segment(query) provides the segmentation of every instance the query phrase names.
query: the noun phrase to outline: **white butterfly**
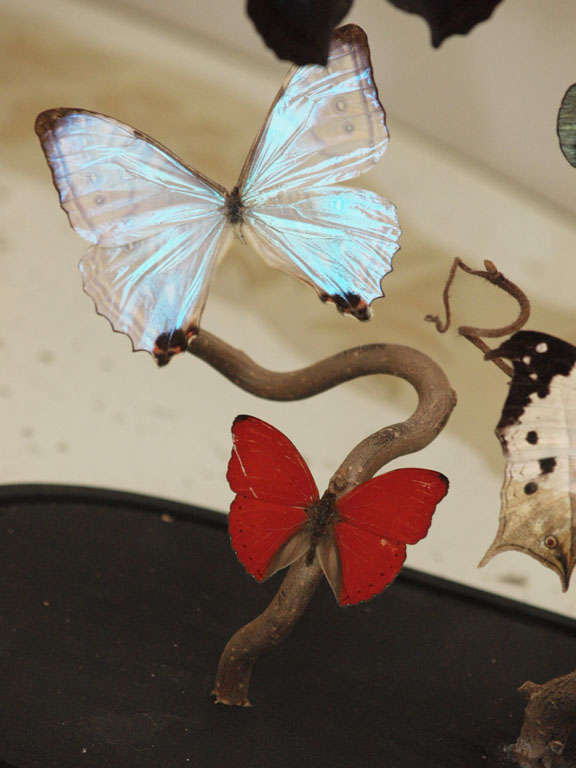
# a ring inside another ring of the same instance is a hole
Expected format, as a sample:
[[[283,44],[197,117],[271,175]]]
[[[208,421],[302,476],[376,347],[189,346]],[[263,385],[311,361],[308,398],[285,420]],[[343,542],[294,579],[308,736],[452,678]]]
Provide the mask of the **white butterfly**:
[[[196,335],[212,275],[235,230],[250,241],[269,264],[313,286],[322,300],[334,302],[340,311],[368,320],[370,303],[382,294],[379,281],[390,271],[400,232],[394,206],[371,191],[332,186],[369,170],[384,153],[388,140],[384,113],[373,79],[366,34],[358,26],[348,25],[334,31],[327,66],[292,67],[243,166],[237,185],[231,192],[187,166],[157,142],[142,133],[107,116],[78,109],[52,109],[39,114],[35,127],[47,158],[60,199],[72,227],[93,245],[80,263],[84,289],[93,299],[98,312],[108,318],[114,329],[130,336],[134,350],[150,351],[163,366]]]

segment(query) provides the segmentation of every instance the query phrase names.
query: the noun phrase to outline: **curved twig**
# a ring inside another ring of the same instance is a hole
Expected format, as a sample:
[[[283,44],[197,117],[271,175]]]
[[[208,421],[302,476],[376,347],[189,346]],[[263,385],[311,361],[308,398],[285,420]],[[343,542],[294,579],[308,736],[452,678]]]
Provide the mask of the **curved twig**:
[[[312,396],[351,379],[378,373],[398,376],[408,381],[416,389],[419,400],[415,411],[406,421],[381,429],[359,443],[348,455],[330,480],[329,489],[339,496],[370,477],[382,466],[397,457],[419,450],[432,441],[445,425],[456,403],[456,396],[441,368],[427,356],[408,347],[398,345],[374,344],[350,349],[334,355],[305,368],[285,373],[273,372],[259,366],[245,354],[205,331],[201,332],[188,349],[191,353],[209,364],[241,388],[257,396],[275,400],[296,400]],[[214,691],[217,702],[248,707],[248,689],[253,666],[259,656],[275,647],[288,635],[308,604],[322,575],[316,559],[310,564],[302,557],[290,567],[275,597],[263,613],[236,633],[227,644],[220,659]]]
[[[515,298],[519,305],[519,314],[515,321],[505,326],[498,328],[484,328],[472,326],[460,326],[457,331],[485,354],[492,350],[480,337],[495,338],[512,334],[524,326],[530,315],[530,303],[528,298],[518,286],[506,278],[496,267],[492,261],[484,260],[485,270],[474,270],[464,263],[460,258],[456,257],[453,262],[443,293],[443,301],[446,318],[444,324],[438,315],[426,315],[425,320],[434,323],[438,332],[445,333],[450,326],[451,320],[450,298],[449,293],[458,267],[468,274],[481,277]],[[499,358],[490,358],[507,376],[512,376],[513,368]]]

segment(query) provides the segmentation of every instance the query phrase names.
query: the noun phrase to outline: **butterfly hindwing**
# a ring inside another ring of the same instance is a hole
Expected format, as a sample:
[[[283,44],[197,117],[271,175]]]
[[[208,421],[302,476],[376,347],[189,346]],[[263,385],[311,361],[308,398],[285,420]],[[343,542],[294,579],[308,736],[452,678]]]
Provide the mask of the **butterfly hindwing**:
[[[94,301],[97,311],[108,319],[114,329],[129,335],[135,350],[145,350],[153,353],[159,362],[162,351],[158,342],[161,337],[171,335],[178,329],[182,330],[184,352],[187,339],[196,334],[207,297],[211,276],[227,242],[223,219],[219,217],[198,221],[193,228],[186,226],[174,227],[169,234],[162,232],[132,244],[114,247],[92,246],[81,260],[79,265],[85,291]]]
[[[97,311],[109,319],[114,329],[130,335],[134,348],[153,352],[158,337],[179,330],[185,335],[190,334],[199,322],[211,274],[226,245],[225,190],[186,166],[162,146],[135,129],[106,116],[76,109],[55,109],[39,114],[36,129],[53,175],[54,182],[71,225],[92,247],[81,263],[84,287],[95,302]]]
[[[405,557],[407,544],[414,544],[426,536],[436,506],[448,492],[448,479],[439,472],[423,469],[399,469],[369,480],[346,494],[337,501],[338,521],[335,525],[333,535],[336,555],[331,555],[332,566],[325,572],[337,599],[343,605],[353,604],[369,599],[380,592],[392,582],[402,567]],[[324,567],[329,561],[329,555],[325,546],[318,552]]]
[[[266,201],[248,213],[245,229],[248,238],[269,263],[313,287],[323,300],[335,303],[338,309],[364,320],[369,318],[369,304],[382,295],[381,278],[391,270],[392,258],[398,248],[399,230],[395,207],[376,194],[366,190],[327,186],[316,189],[294,190],[279,198]]]
[[[517,550],[530,555],[557,572],[566,590],[575,561],[574,526],[576,522],[576,348],[561,339],[536,331],[519,331],[489,355],[513,360],[514,372],[509,391],[496,432],[500,440],[506,460],[505,479],[502,488],[500,522],[496,538],[480,563],[485,565],[498,551]]]
[[[306,508],[318,500],[318,491],[307,465],[293,444],[281,432],[265,422],[251,416],[238,416],[232,425],[233,449],[228,468],[227,478],[232,490],[237,494],[230,511],[229,528],[233,548],[248,571],[260,581],[304,554],[309,546],[310,538],[306,531]]]

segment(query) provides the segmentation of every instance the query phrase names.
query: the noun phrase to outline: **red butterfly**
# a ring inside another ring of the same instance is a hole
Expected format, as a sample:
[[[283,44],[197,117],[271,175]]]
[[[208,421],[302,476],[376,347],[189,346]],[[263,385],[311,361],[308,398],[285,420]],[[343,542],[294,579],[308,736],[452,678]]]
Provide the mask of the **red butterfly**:
[[[422,469],[399,469],[371,479],[338,498],[328,491],[320,498],[315,482],[304,460],[289,439],[271,425],[252,416],[238,416],[233,423],[233,449],[226,478],[236,495],[230,510],[229,528],[232,545],[239,559],[251,575],[261,581],[305,555],[310,564],[316,556],[340,605],[355,604],[375,596],[393,581],[404,563],[407,544],[413,544],[426,536],[437,504],[448,492],[448,479],[439,472]]]

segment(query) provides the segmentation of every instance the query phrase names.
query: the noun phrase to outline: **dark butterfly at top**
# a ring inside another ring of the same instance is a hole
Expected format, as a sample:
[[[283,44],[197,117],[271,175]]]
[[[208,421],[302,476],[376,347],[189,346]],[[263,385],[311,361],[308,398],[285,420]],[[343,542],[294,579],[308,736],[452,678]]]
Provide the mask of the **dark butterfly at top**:
[[[390,270],[400,233],[394,206],[373,192],[334,185],[370,170],[385,151],[388,142],[385,115],[374,83],[366,34],[358,26],[348,25],[333,32],[327,66],[292,67],[245,161],[236,185],[230,192],[188,166],[150,137],[110,117],[78,109],[52,109],[38,115],[35,128],[49,163],[62,206],[76,232],[93,245],[80,262],[84,288],[115,330],[129,335],[135,350],[151,351],[161,366],[196,337],[212,274],[235,234],[250,241],[269,264],[312,286],[323,301],[333,302],[339,311],[368,320],[370,302],[382,295],[380,281]]]
[[[332,32],[352,7],[352,0],[247,0],[246,10],[248,14],[265,43],[281,59],[288,60],[298,65],[311,64],[327,64]]]
[[[352,6],[352,0],[247,0],[247,12],[265,43],[280,59],[287,59],[298,64],[325,63],[328,55],[330,35],[334,27],[348,12]],[[392,5],[404,11],[420,15],[429,24],[432,46],[438,48],[445,39],[453,35],[465,35],[479,23],[487,20],[501,0],[388,0]]]
[[[501,494],[500,525],[495,539],[479,565],[484,565],[499,552],[514,550],[530,555],[559,574],[564,592],[568,588],[570,577],[576,561],[576,347],[551,335],[534,331],[519,331],[499,347],[485,355],[488,359],[502,357],[512,361],[514,370],[509,392],[496,430],[506,458],[505,478]]]
[[[433,47],[437,48],[443,43],[445,39],[453,35],[465,35],[479,23],[488,19],[501,0],[389,0],[391,4],[404,11],[422,16],[429,25]]]
[[[239,559],[250,574],[260,581],[305,556],[310,564],[316,557],[340,605],[349,605],[370,599],[382,591],[395,579],[405,560],[407,544],[414,544],[426,536],[436,506],[448,492],[448,479],[438,472],[424,469],[399,469],[376,477],[358,486],[338,499],[328,491],[321,497],[306,463],[290,440],[274,427],[254,417],[238,416],[233,425],[233,451],[228,468],[227,479],[236,496],[230,508],[229,528],[232,545]]]

